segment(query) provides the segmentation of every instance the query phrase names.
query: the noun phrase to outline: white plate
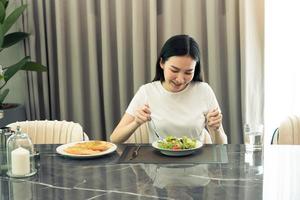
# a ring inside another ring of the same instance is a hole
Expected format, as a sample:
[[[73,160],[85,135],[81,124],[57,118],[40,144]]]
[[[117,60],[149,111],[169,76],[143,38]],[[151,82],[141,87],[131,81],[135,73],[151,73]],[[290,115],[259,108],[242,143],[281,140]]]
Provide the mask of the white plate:
[[[109,143],[112,145],[110,148],[105,151],[100,152],[96,154],[90,155],[81,155],[71,154],[64,151],[64,149],[79,143],[89,142],[87,141],[83,141],[81,142],[75,142],[61,145],[56,148],[56,152],[61,155],[69,157],[78,158],[90,158],[97,157],[112,153],[113,152],[117,149],[117,146],[115,144],[108,142]]]
[[[158,141],[153,142],[152,145],[154,148],[158,150],[163,154],[170,156],[183,156],[191,154],[195,152],[195,151],[203,146],[203,142],[202,144],[199,140],[196,140],[196,144],[195,148],[189,149],[177,150],[165,149],[158,147]]]

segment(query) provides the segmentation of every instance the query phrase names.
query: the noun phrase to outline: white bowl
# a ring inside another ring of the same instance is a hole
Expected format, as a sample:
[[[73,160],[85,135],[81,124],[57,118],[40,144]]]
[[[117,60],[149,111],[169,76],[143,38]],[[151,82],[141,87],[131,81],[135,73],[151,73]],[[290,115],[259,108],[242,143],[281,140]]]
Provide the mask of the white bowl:
[[[169,149],[165,149],[158,147],[158,142],[160,141],[155,141],[152,143],[152,147],[158,150],[163,154],[170,156],[184,156],[189,155],[195,152],[195,151],[203,146],[203,142],[202,144],[199,140],[196,140],[196,144],[195,148],[189,149],[183,149],[175,150]]]

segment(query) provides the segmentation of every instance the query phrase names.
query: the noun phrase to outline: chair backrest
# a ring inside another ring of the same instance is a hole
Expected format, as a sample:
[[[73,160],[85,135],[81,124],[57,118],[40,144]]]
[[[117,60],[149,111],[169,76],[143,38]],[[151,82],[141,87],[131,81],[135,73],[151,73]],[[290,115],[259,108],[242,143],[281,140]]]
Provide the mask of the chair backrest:
[[[278,144],[278,136],[279,136],[278,132],[278,128],[276,128],[274,132],[271,140],[271,144]]]
[[[148,123],[146,123],[142,124],[125,142],[126,143],[149,143],[149,138]]]
[[[275,130],[272,140],[272,144],[300,144],[300,117],[298,116],[292,115],[294,116],[290,116],[282,122],[277,130],[276,132]]]
[[[70,121],[56,121],[58,120],[53,121],[43,120],[39,121],[22,121],[13,123],[8,125],[12,130],[16,130],[17,126],[20,126],[22,132],[24,132],[28,134],[34,144],[62,144],[79,141],[89,140],[88,136],[84,133],[81,125]]]

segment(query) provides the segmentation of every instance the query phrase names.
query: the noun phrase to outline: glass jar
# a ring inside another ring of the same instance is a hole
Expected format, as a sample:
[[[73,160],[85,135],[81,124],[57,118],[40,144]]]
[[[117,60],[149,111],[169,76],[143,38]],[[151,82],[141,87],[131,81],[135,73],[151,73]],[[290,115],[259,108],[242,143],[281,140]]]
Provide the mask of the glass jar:
[[[9,176],[18,178],[19,177],[26,177],[34,175],[37,171],[35,167],[35,163],[34,156],[33,157],[34,150],[33,145],[29,137],[26,133],[21,132],[21,130],[19,126],[18,125],[16,132],[8,138],[6,147],[7,157],[7,167],[8,169],[7,173]]]
[[[0,169],[1,175],[6,173],[7,171],[7,165],[6,150],[6,146],[7,140],[12,134],[10,127],[1,127],[0,130],[0,162]]]
[[[6,146],[7,140],[12,134],[11,128],[9,127],[1,127],[0,130],[0,149],[2,150],[6,150]]]

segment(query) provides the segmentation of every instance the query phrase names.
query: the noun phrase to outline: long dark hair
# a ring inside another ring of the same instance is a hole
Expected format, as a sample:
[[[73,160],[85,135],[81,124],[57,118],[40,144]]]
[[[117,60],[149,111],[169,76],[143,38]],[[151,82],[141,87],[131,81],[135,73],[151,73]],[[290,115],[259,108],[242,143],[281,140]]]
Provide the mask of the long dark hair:
[[[182,56],[187,55],[192,57],[196,62],[196,64],[194,74],[192,81],[198,81],[202,82],[203,80],[201,71],[200,60],[200,53],[199,46],[195,40],[191,37],[187,35],[175,35],[167,40],[163,46],[162,48],[159,56],[156,63],[156,73],[154,78],[153,81],[163,81],[165,80],[163,72],[163,70],[160,66],[160,62],[165,63],[170,57],[175,56]]]

